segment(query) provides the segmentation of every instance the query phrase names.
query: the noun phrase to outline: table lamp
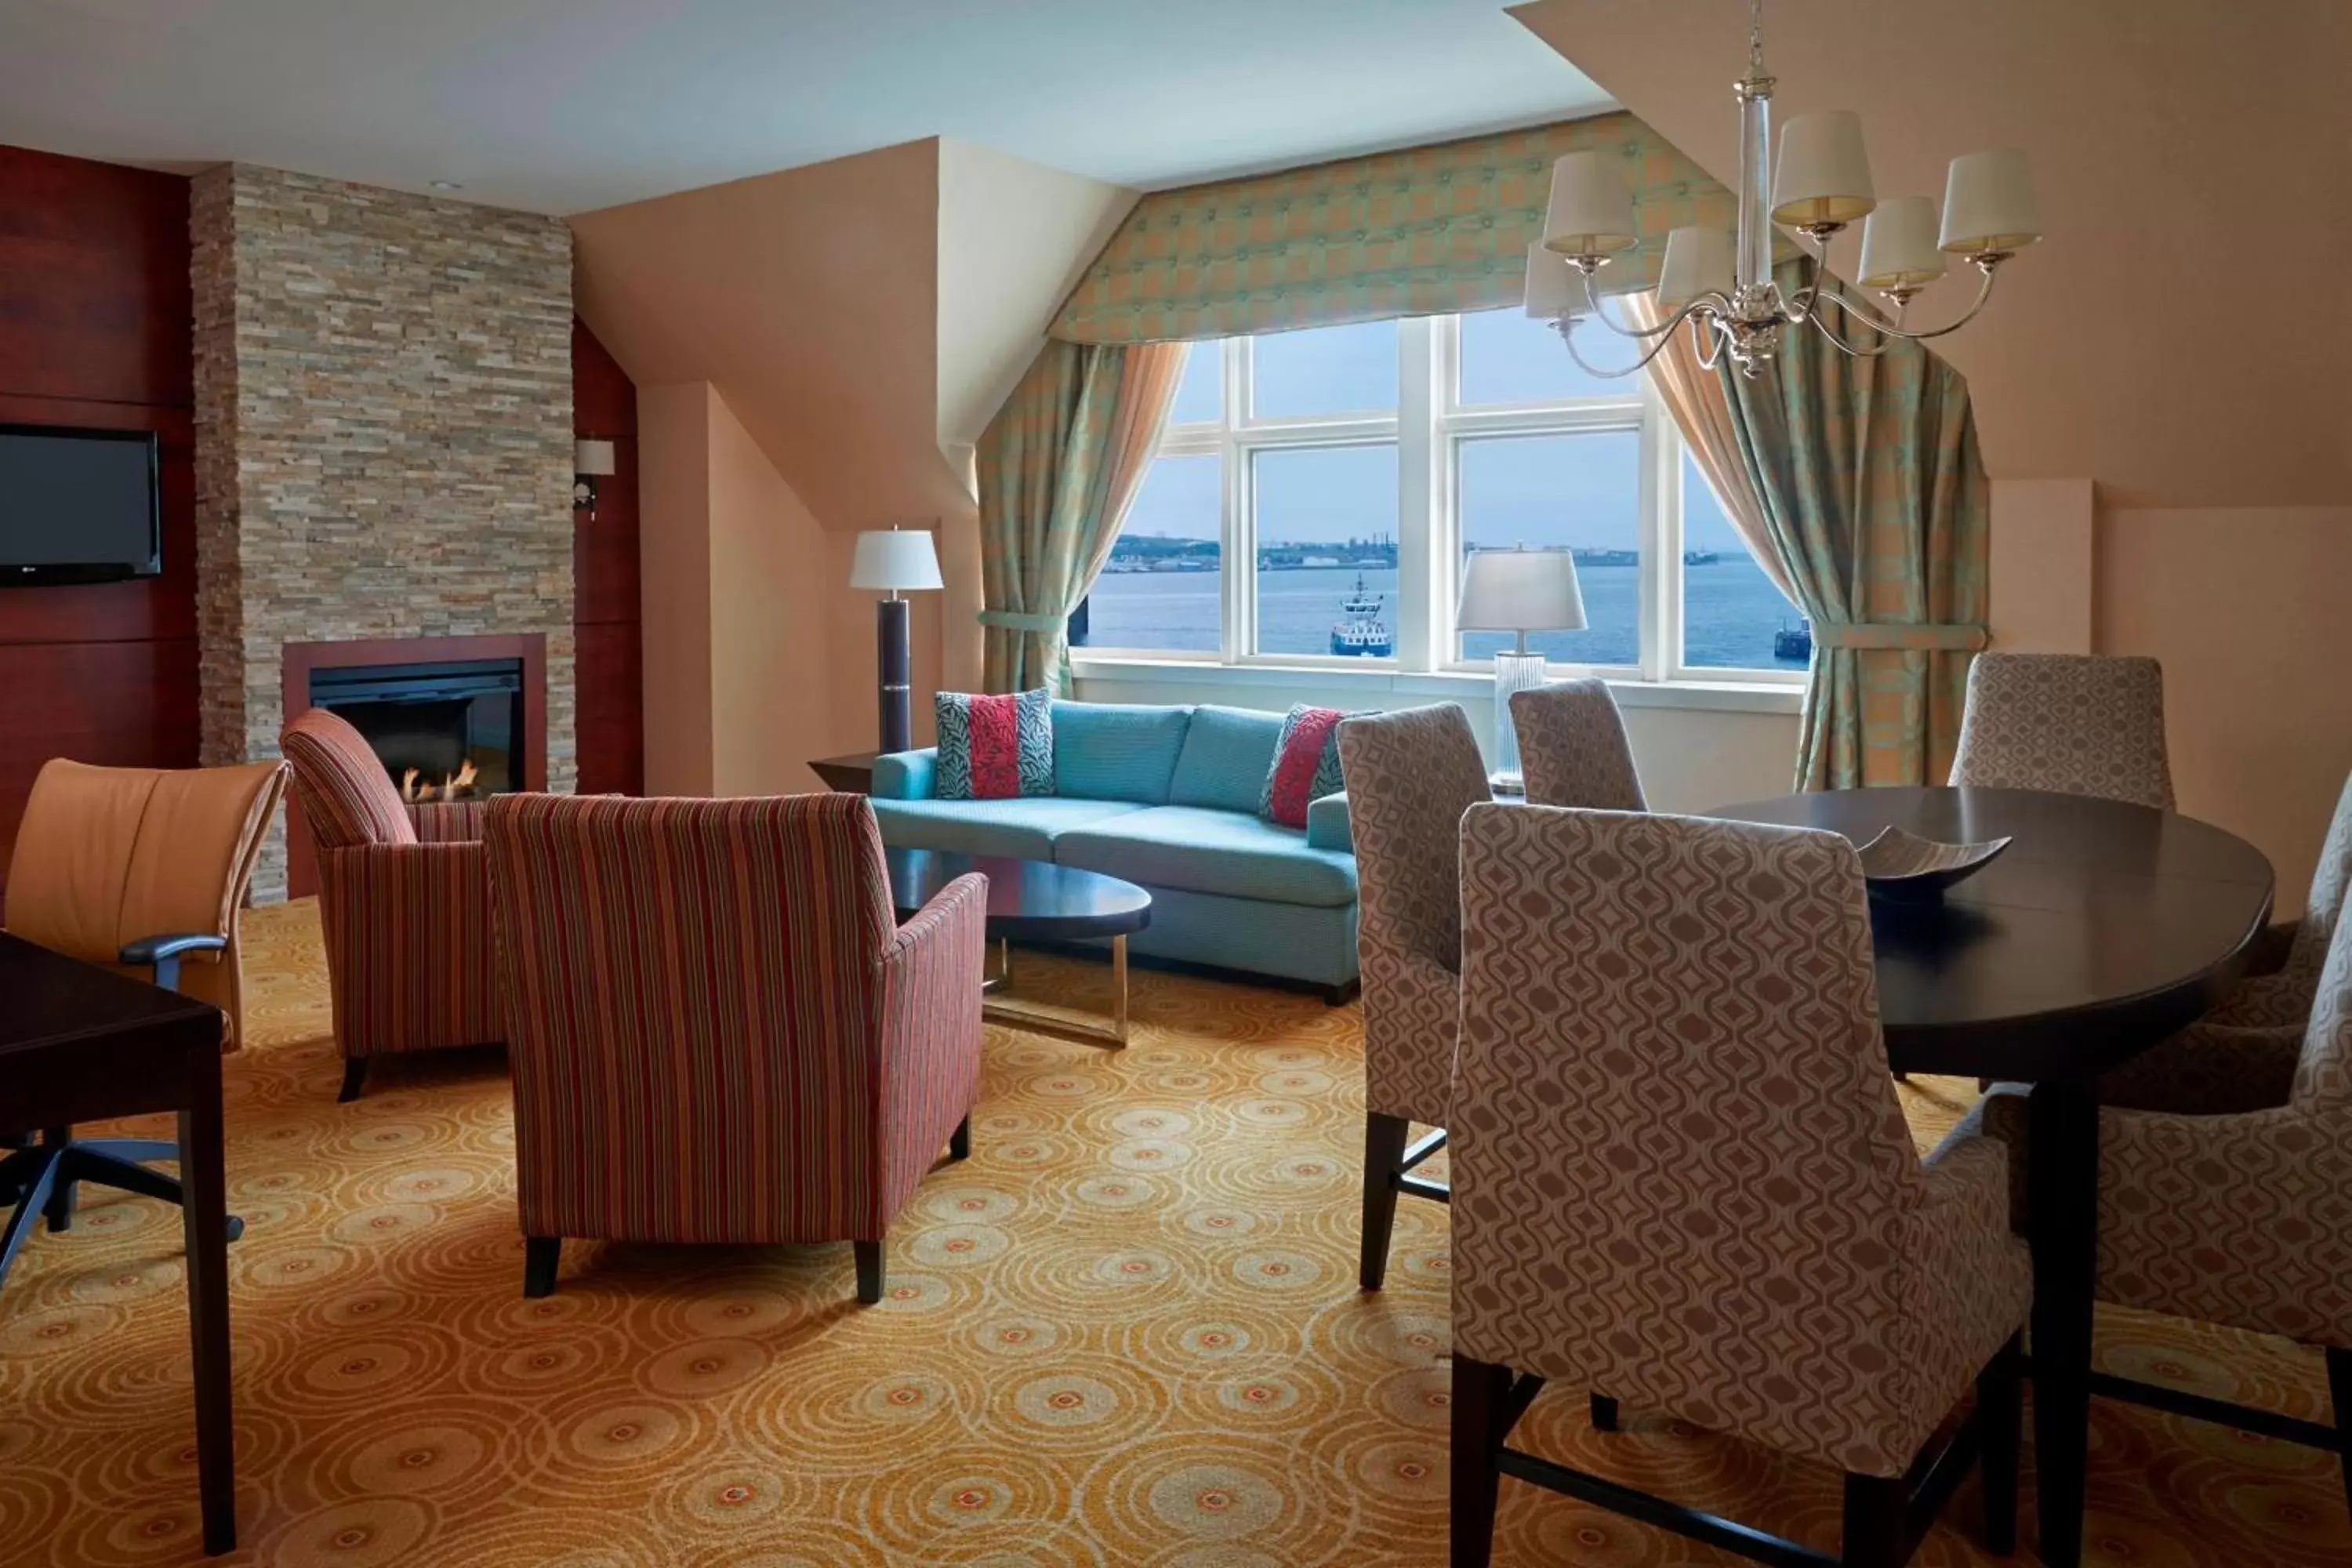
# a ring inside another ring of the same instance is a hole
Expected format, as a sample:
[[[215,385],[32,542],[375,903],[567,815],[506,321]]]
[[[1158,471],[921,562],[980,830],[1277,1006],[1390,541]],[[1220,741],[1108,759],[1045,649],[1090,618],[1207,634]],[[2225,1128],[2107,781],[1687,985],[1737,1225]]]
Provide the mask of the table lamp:
[[[911,749],[910,698],[911,661],[908,602],[899,595],[906,592],[942,589],[943,582],[930,532],[923,530],[894,529],[861,531],[857,537],[850,584],[855,589],[884,592],[885,596],[877,605],[877,640],[879,751],[886,754]]]
[[[1456,616],[1459,631],[1508,631],[1516,635],[1515,650],[1495,654],[1495,721],[1496,778],[1507,786],[1517,787],[1523,770],[1509,707],[1511,693],[1543,683],[1547,670],[1546,656],[1527,649],[1528,632],[1584,629],[1587,624],[1572,554],[1566,549],[1529,550],[1521,544],[1511,549],[1474,551],[1465,562]]]

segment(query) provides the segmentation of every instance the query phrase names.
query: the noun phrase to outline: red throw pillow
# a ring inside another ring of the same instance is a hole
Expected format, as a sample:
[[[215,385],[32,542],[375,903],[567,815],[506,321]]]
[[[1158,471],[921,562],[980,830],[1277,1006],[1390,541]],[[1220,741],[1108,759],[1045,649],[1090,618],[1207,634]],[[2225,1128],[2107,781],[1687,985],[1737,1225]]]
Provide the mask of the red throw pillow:
[[[1338,710],[1300,705],[1293,708],[1286,720],[1262,798],[1260,815],[1265,819],[1294,828],[1305,828],[1308,805],[1316,798],[1339,791],[1341,783],[1337,744],[1337,727],[1349,714]]]
[[[942,799],[994,799],[1052,795],[1055,782],[1050,691],[1042,689],[1016,694],[991,695],[940,693],[936,695],[937,760],[934,796]]]

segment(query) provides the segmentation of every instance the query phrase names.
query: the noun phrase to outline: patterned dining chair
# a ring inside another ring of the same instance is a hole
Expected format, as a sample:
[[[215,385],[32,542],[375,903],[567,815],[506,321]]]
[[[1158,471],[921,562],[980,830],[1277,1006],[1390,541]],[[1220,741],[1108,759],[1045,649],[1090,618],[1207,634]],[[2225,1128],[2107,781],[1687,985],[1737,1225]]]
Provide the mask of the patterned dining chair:
[[[2309,1019],[2326,953],[2352,889],[2352,777],[2348,777],[2339,797],[2310,884],[2304,913],[2297,919],[2271,928],[2270,941],[2285,946],[2283,960],[2275,970],[2241,981],[2206,1019],[2209,1023],[2252,1027],[2293,1027],[2299,1030]]]
[[[1517,736],[1522,757],[1527,801],[1531,804],[1637,812],[1648,809],[1620,711],[1603,679],[1586,678],[1549,683],[1512,693],[1509,703],[1510,719]]]
[[[2347,1506],[2352,1506],[2352,922],[2338,921],[2328,943],[2305,1027],[2252,1029],[2199,1024],[2100,1081],[2098,1300],[2121,1306],[2283,1337],[2324,1350],[2336,1423],[2330,1426],[2105,1373],[2094,1373],[2093,1392],[2341,1455]],[[2025,1230],[2028,1089],[1998,1085],[1954,1131],[1955,1141],[1987,1132],[2011,1147],[2012,1225]]]
[[[1367,1106],[1359,1282],[1366,1290],[1382,1288],[1399,1194],[1445,1200],[1445,1188],[1410,1173],[1444,1144],[1454,1060],[1459,998],[1459,826],[1465,809],[1491,798],[1485,766],[1469,721],[1459,705],[1443,704],[1347,719],[1339,727],[1339,746],[1347,784],[1359,882],[1359,935]],[[1436,1130],[1407,1147],[1411,1125],[1416,1121]]]
[[[1970,668],[1961,728],[1949,780],[1952,785],[2031,789],[2098,796],[2168,810],[2175,805],[2166,740],[2161,668],[2156,659],[2138,657],[2007,653],[1978,654]]]
[[[1924,1164],[1915,1152],[1891,1079],[1878,1019],[1868,910],[1856,851],[1836,834],[1685,818],[1494,805],[1472,807],[1463,821],[1463,1010],[1454,1105],[1453,1554],[1455,1568],[1488,1563],[1499,1476],[1507,1473],[1748,1557],[1890,1566],[1906,1563],[1966,1466],[1937,1462],[1912,1495],[1915,1461],[1974,1383],[1978,1401],[1946,1458],[1982,1447],[1987,1533],[1996,1552],[2014,1548],[2019,1428],[2018,1340],[2031,1303],[2031,1260],[2008,1226],[2005,1152],[1991,1139],[1958,1140]],[[1549,1379],[1599,1388],[1845,1475],[1843,1556],[1833,1559],[1505,1446],[1514,1423]]]
[[[339,1100],[358,1099],[371,1060],[383,1055],[499,1043],[501,1039],[497,1003],[496,953],[481,845],[485,802],[405,803],[373,748],[350,722],[323,709],[312,709],[288,723],[280,736],[315,850],[335,1038],[346,1064]]]
[[[665,799],[503,795],[489,803],[486,844],[499,929],[506,933],[504,993],[514,1089],[518,1200],[526,1245],[525,1294],[551,1292],[564,1239],[754,1244],[853,1241],[860,1302],[882,1299],[886,1230],[945,1148],[964,1159],[980,1072],[986,878],[959,877],[903,927],[896,921],[877,820],[863,795],[822,794],[782,798]]]

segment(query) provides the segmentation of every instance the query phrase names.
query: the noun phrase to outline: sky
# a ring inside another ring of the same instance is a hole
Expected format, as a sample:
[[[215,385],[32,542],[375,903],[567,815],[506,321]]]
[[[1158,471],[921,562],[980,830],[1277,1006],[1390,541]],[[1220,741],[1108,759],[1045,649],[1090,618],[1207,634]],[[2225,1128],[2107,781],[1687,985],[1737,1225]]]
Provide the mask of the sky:
[[[1629,431],[1481,439],[1465,443],[1460,470],[1465,541],[1470,544],[1632,548],[1638,544],[1638,437]],[[1331,542],[1396,531],[1396,448],[1383,445],[1263,452],[1256,458],[1258,530],[1261,542]],[[1253,405],[1260,415],[1389,413],[1397,407],[1397,322],[1382,321],[1268,335],[1255,340]],[[1622,393],[1625,384],[1589,376],[1573,363],[1549,325],[1507,309],[1463,319],[1460,392],[1465,405]],[[1213,539],[1219,536],[1220,476],[1217,457],[1160,458],[1147,477],[1125,524],[1129,532]],[[1178,389],[1171,423],[1216,419],[1221,403],[1221,360],[1214,344],[1194,344]],[[1693,549],[1744,550],[1696,468],[1685,461],[1685,543]],[[1579,350],[1599,363],[1631,363],[1631,346],[1602,336],[1597,344],[1580,338]]]

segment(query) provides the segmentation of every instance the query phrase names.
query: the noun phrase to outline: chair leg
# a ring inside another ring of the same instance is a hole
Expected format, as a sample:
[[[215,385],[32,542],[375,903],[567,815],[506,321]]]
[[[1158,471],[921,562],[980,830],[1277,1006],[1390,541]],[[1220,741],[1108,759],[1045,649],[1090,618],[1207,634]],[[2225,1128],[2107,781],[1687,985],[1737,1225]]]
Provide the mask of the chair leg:
[[[23,1182],[19,1201],[0,1234],[0,1283],[5,1283],[5,1277],[27,1235],[47,1205],[58,1172],[60,1157],[40,1152],[34,1166],[22,1167]]]
[[[951,1133],[949,1148],[950,1161],[957,1162],[967,1161],[971,1155],[971,1122],[969,1113],[957,1126]]]
[[[1451,1479],[1450,1568],[1489,1568],[1499,1490],[1503,1415],[1512,1381],[1508,1368],[1455,1355],[1452,1363],[1450,1465]]]
[[[527,1299],[540,1299],[551,1295],[555,1288],[562,1238],[551,1237],[527,1237],[526,1244],[524,1294]]]
[[[1591,1423],[1594,1430],[1606,1433],[1614,1433],[1620,1429],[1620,1410],[1618,1401],[1614,1398],[1595,1394],[1590,1395],[1590,1412]]]
[[[1360,1285],[1367,1291],[1382,1289],[1399,1192],[1393,1180],[1401,1168],[1411,1124],[1402,1118],[1376,1113],[1367,1113],[1362,1183]]]
[[[2018,1545],[2018,1504],[2021,1417],[2021,1336],[2011,1339],[1979,1376],[1977,1386],[1978,1420],[1981,1436],[1981,1482],[1984,1539],[1987,1549],[1998,1556],[2012,1556]]]
[[[2339,1459],[2343,1472],[2347,1505],[2352,1507],[2352,1349],[2330,1347],[2325,1352],[2338,1441]]]
[[[861,1304],[871,1305],[880,1302],[885,1289],[886,1272],[884,1244],[881,1240],[869,1241],[858,1240],[853,1242],[857,1280],[857,1299]]]
[[[43,1216],[50,1232],[56,1234],[70,1231],[77,1205],[78,1184],[61,1158],[56,1170],[48,1201],[43,1207]],[[42,1135],[42,1146],[61,1151],[72,1143],[71,1127],[45,1129]]]
[[[343,1078],[337,1098],[339,1103],[348,1103],[360,1099],[367,1071],[369,1058],[352,1058],[346,1060]]]
[[[1848,1568],[1902,1568],[1908,1554],[1906,1537],[1908,1500],[1905,1479],[1848,1473],[1844,1480],[1843,1549],[1840,1561]]]

